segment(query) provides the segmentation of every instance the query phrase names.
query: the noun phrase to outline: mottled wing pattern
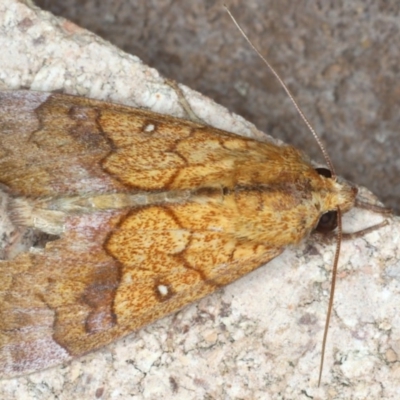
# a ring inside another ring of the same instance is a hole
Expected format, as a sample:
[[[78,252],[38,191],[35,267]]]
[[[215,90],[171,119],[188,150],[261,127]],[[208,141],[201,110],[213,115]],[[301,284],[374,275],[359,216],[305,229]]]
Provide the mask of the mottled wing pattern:
[[[124,193],[143,195],[144,203],[101,208],[94,205],[91,210],[79,211],[64,209],[62,232],[46,242],[44,248],[33,246],[11,259],[0,260],[0,377],[8,377],[23,374],[58,364],[102,346],[215,290],[267,262],[281,252],[282,248],[238,235],[235,224],[242,211],[222,188],[233,189],[235,185],[248,184],[255,185],[267,176],[270,167],[292,158],[292,151],[281,151],[275,146],[256,142],[193,123],[130,108],[76,97],[33,92],[3,92],[0,96],[0,186],[11,200],[22,198],[33,207],[32,216],[39,215],[38,205],[53,200],[65,205],[70,197],[78,196],[89,201],[104,193],[112,193],[117,202]],[[171,193],[188,190],[188,201],[161,201]],[[281,176],[288,172],[286,166],[279,169]]]

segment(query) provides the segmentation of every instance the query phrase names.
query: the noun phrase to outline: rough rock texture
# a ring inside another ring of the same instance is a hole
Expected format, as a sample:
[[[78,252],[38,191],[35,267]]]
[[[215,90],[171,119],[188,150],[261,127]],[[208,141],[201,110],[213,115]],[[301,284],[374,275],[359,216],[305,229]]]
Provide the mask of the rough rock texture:
[[[290,249],[267,265],[217,293],[110,346],[66,365],[20,378],[0,381],[0,398],[15,399],[115,399],[119,398],[146,399],[172,398],[177,399],[378,399],[397,399],[400,391],[400,261],[400,226],[398,218],[390,218],[390,225],[359,239],[343,242],[334,311],[328,341],[327,355],[321,388],[317,387],[320,350],[329,289],[334,243],[314,236],[297,249]],[[319,8],[311,3],[305,9],[317,12],[319,23],[301,16],[304,11],[300,6],[291,11],[278,3],[271,8],[252,5],[241,18],[252,22],[257,42],[277,57],[275,63],[285,76],[290,69],[295,91],[301,96],[307,112],[318,104],[317,128],[344,130],[352,136],[358,134],[356,124],[367,127],[385,117],[387,135],[379,143],[380,132],[371,132],[366,144],[359,138],[357,146],[350,146],[347,137],[331,136],[327,139],[329,151],[333,142],[349,151],[353,160],[368,149],[384,154],[390,150],[390,137],[396,125],[395,105],[385,105],[389,91],[394,102],[397,84],[384,83],[387,93],[380,98],[379,77],[369,80],[359,58],[375,52],[378,45],[369,34],[370,21],[365,16],[367,6],[346,10],[344,5],[327,9],[326,3]],[[175,115],[183,115],[175,95],[156,71],[72,23],[14,0],[3,0],[0,4],[0,89],[27,87],[37,90],[61,90],[71,93],[111,100]],[[292,111],[285,111],[287,102],[258,66],[251,71],[239,71],[236,81],[227,83],[245,111],[256,104],[259,92],[270,92],[270,98],[263,103],[264,122],[257,120],[271,133],[290,132],[302,125]],[[195,112],[209,123],[238,133],[259,134],[254,127],[197,93],[187,90],[186,94]],[[225,52],[223,43],[238,33],[232,28],[221,36],[214,32],[215,46],[212,50],[196,49],[199,62],[192,64],[197,76],[221,57],[226,64],[235,64],[241,56],[254,60],[243,44],[233,53]],[[336,31],[322,18],[326,13],[342,17],[353,24],[354,43],[359,43],[361,56],[341,52],[350,40],[342,36],[346,25]],[[378,222],[383,217],[355,209],[345,219],[347,230],[355,230]],[[368,157],[362,162],[382,175],[378,183],[384,184],[386,155],[382,160]],[[357,82],[362,82],[358,97],[365,109],[356,107],[347,95]],[[318,54],[329,45],[336,51],[328,61]],[[152,15],[166,15],[161,1],[153,4]],[[362,35],[356,29],[359,16],[367,27]],[[206,2],[216,17],[221,17],[219,6]],[[267,11],[276,16],[265,26],[262,20]],[[269,46],[262,43],[272,24],[274,37],[269,37]],[[335,95],[340,98],[341,110],[329,102]],[[140,14],[126,11],[126,15],[144,23]],[[294,57],[293,48],[308,55],[306,59]],[[309,29],[314,33],[311,42],[301,37]],[[240,97],[247,89],[256,92],[254,97]],[[208,42],[213,39],[213,26],[208,24]],[[152,28],[146,23],[142,35],[151,35]],[[378,37],[389,46],[394,46],[386,35]],[[369,63],[371,69],[379,57],[371,56]],[[248,116],[259,113],[255,106],[251,112],[242,112]],[[350,176],[359,183],[358,174],[352,171]],[[385,22],[395,24],[388,13]],[[326,34],[332,42],[317,38]],[[385,62],[394,62],[389,52]],[[317,92],[321,98],[316,103],[313,99]],[[320,73],[314,70],[314,63],[319,65]],[[193,23],[192,36],[197,34]],[[189,41],[189,35],[179,40]],[[121,7],[124,2],[113,2]]]

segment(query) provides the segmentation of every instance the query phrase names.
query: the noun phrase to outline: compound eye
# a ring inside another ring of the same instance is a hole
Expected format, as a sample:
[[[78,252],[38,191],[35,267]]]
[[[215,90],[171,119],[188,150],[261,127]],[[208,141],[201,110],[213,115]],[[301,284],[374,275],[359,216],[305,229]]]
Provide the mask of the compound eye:
[[[329,178],[333,177],[332,176],[332,174],[330,170],[326,168],[315,168],[315,170],[319,175]]]
[[[318,231],[324,233],[332,231],[337,227],[337,212],[335,211],[329,211],[321,216],[316,229]],[[320,175],[329,178],[333,177],[332,176],[332,174],[330,170],[326,168],[316,168],[315,171]]]
[[[335,211],[329,211],[321,216],[319,220],[318,224],[316,228],[316,231],[323,233],[330,232],[334,230],[337,226],[337,212]]]

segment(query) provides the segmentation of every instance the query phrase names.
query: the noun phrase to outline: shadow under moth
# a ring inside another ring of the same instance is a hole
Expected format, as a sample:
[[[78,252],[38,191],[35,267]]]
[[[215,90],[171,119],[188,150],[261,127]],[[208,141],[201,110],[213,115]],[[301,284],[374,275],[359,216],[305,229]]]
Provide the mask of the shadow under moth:
[[[212,292],[270,261],[288,246],[297,244],[319,225],[323,228],[330,213],[338,208],[344,213],[354,206],[357,190],[326,175],[326,170],[316,170],[302,153],[293,147],[254,140],[197,123],[120,105],[62,94],[27,91],[2,91],[0,95],[0,290],[0,378],[26,374],[62,363],[101,347]]]

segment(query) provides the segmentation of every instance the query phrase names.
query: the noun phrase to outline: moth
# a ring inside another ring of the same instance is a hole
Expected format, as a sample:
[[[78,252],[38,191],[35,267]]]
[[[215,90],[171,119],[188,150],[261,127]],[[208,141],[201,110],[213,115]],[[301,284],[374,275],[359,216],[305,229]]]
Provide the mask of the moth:
[[[315,169],[305,155],[293,147],[254,140],[194,122],[120,105],[64,94],[21,90],[0,92],[0,206],[4,216],[1,221],[0,276],[0,378],[26,374],[63,363],[97,349],[187,305],[226,285],[278,256],[288,246],[298,244],[314,230],[335,229],[335,210],[348,211],[355,203],[357,189],[349,184],[330,177],[326,169]]]

